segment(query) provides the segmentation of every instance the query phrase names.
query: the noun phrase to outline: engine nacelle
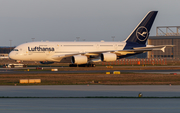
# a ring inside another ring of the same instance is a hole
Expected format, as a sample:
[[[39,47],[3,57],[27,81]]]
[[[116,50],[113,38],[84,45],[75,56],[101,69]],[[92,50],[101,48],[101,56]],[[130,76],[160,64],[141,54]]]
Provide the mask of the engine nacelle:
[[[89,61],[88,60],[87,56],[77,55],[74,56],[73,55],[71,60],[73,64],[85,64]]]
[[[116,61],[117,59],[117,55],[113,53],[102,53],[101,56],[101,61],[109,62],[110,61]]]
[[[41,64],[53,64],[55,62],[45,61],[40,61]]]

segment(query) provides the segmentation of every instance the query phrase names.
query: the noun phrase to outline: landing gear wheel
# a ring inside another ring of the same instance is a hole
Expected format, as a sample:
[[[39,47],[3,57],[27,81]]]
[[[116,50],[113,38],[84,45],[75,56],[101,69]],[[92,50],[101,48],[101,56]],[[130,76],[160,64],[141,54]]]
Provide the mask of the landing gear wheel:
[[[95,67],[97,65],[93,64],[79,64],[81,65],[73,64],[69,64],[69,67]]]
[[[95,67],[97,65],[93,64],[87,64],[89,68],[90,67]]]
[[[77,64],[69,64],[69,67],[77,67]]]

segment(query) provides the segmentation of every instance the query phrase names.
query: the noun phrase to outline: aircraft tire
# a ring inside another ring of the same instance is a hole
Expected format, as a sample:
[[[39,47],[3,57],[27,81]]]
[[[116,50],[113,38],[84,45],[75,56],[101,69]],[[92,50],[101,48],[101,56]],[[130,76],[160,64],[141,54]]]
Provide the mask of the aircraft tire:
[[[77,67],[77,64],[69,64],[69,67]]]

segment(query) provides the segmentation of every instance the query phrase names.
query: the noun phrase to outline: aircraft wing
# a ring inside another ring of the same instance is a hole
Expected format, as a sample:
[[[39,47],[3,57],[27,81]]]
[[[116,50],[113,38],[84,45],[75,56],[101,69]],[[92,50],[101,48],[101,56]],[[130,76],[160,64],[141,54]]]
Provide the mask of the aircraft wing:
[[[165,52],[165,48],[168,47],[174,47],[174,45],[159,45],[155,46],[146,47],[142,47],[132,48],[136,50],[142,50],[144,49],[147,50],[145,49],[150,50],[160,50],[164,52]]]
[[[149,51],[157,50],[161,50],[161,51],[165,52],[165,48],[168,47],[172,47],[175,45],[158,45],[158,46],[144,47],[138,47],[131,49],[124,50],[118,51],[113,52],[118,55],[119,53],[119,56],[127,55],[128,54],[143,53]]]
[[[69,57],[76,55],[83,55],[88,57],[91,56],[98,56],[102,53],[106,53],[110,52],[108,53],[113,53],[117,55],[118,56],[123,56],[129,54],[143,53],[149,51],[157,50],[161,50],[161,51],[165,52],[165,48],[168,47],[172,47],[175,45],[158,45],[158,46],[142,47],[136,47],[132,49],[122,50],[111,50],[107,51],[109,50],[103,51],[98,51],[86,52],[80,53],[82,52],[77,53],[58,55],[54,55],[48,58],[47,60],[54,61],[60,61],[64,58]]]
[[[164,52],[165,52],[165,48],[168,47],[172,47],[175,45],[158,45],[158,46],[144,47],[137,47],[132,49],[122,50],[116,50],[104,51],[90,52],[86,53],[82,53],[82,54],[87,56],[90,55],[99,55],[99,54],[108,52],[117,54],[118,56],[121,55],[133,54],[137,53],[148,52],[146,51],[160,50]]]

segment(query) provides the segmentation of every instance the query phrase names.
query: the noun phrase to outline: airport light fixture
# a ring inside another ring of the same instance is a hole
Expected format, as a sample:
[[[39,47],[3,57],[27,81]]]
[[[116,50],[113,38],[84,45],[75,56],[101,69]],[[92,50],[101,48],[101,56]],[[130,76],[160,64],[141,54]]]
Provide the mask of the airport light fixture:
[[[77,39],[78,42],[80,37],[76,37]]]
[[[114,41],[115,36],[111,36],[111,37],[113,40]]]
[[[31,38],[32,40],[33,43],[35,38]]]

